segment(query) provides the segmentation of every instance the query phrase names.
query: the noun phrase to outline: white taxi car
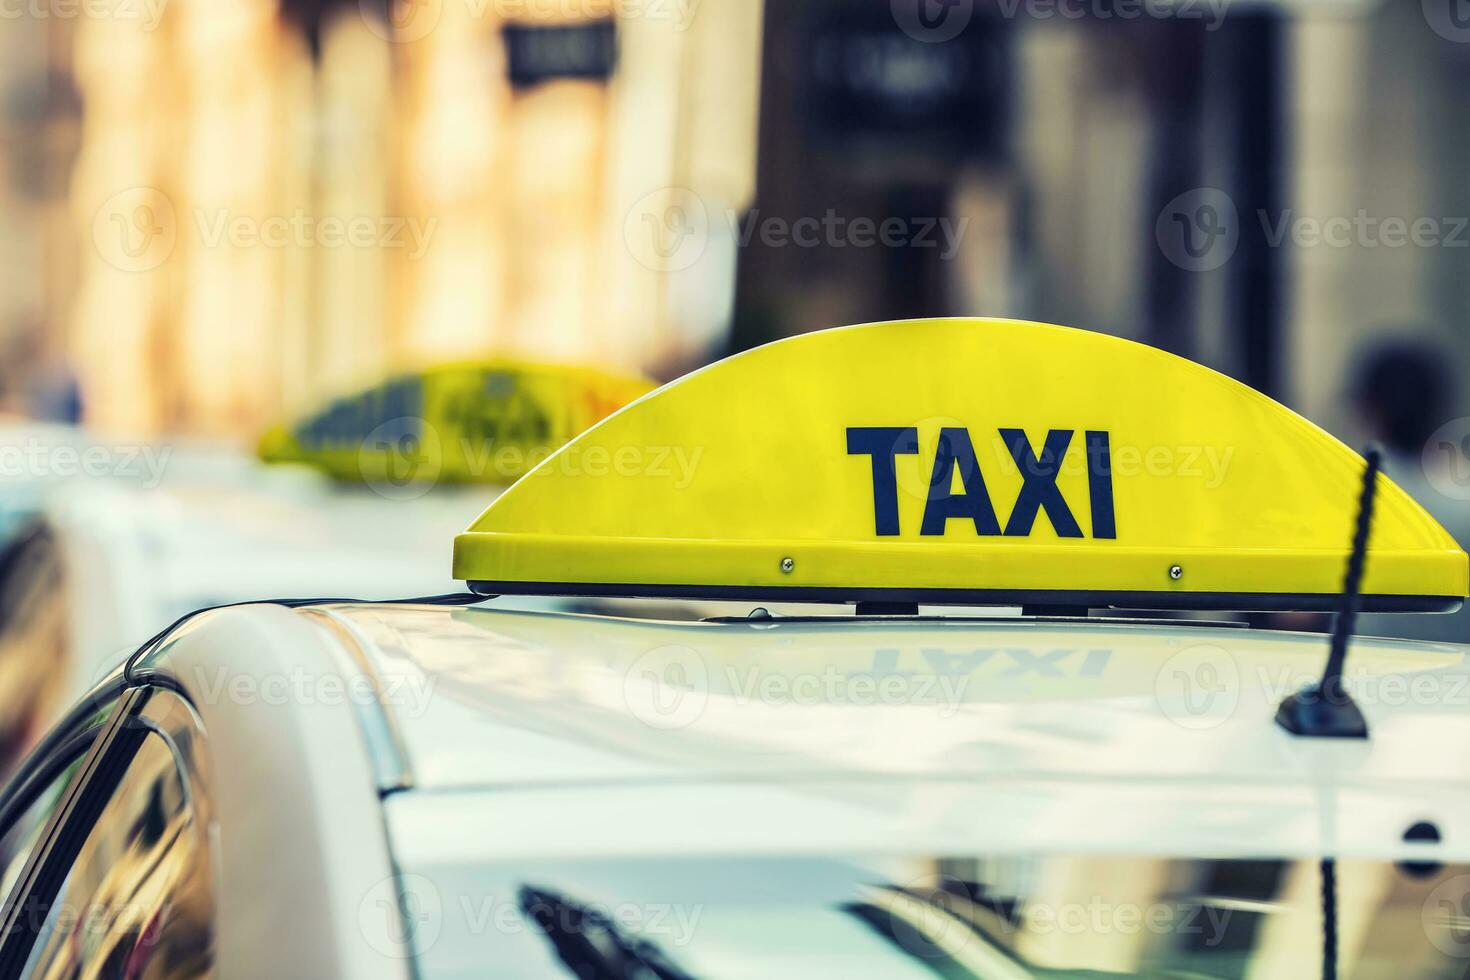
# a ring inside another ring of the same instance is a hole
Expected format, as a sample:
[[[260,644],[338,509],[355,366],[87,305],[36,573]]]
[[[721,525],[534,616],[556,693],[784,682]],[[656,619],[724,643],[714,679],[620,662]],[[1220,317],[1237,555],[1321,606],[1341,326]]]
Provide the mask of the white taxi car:
[[[749,352],[667,386],[594,427],[503,494],[456,543],[455,571],[473,590],[426,603],[269,603],[202,613],[158,635],[53,731],[0,797],[4,903],[0,977],[276,977],[1462,977],[1470,966],[1470,786],[1453,748],[1470,736],[1470,675],[1461,646],[1356,638],[1254,631],[1226,622],[1170,622],[1115,610],[1301,608],[1444,610],[1466,597],[1467,558],[1416,504],[1348,449],[1276,404],[1204,369],[1115,338],[1009,321],[944,320],[872,325],[807,335]],[[496,593],[716,597],[748,603],[747,615],[690,623],[495,608]],[[683,487],[651,472],[654,452],[702,449],[697,476]],[[778,616],[754,605],[762,596],[849,604],[821,616]],[[1210,487],[1177,457],[1210,445],[1233,461]],[[1023,606],[1024,614],[988,617],[920,614],[938,602]]]

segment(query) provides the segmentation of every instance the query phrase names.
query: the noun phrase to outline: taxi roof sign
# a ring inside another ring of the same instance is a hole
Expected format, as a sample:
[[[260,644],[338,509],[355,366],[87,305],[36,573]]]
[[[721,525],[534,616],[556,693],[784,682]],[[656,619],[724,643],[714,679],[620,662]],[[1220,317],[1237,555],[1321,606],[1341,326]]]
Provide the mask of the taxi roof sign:
[[[287,427],[272,428],[260,441],[259,453],[264,462],[304,462],[341,479],[382,483],[465,482],[509,483],[525,474],[575,435],[655,387],[649,380],[587,368],[504,359],[492,359],[443,365],[390,378],[377,385],[333,401]]]
[[[586,431],[510,488],[455,543],[454,574],[480,592],[595,595],[1230,609],[1330,609],[1341,586],[1364,460],[1326,432],[1262,394],[1198,364],[1127,340],[1071,328],[1009,320],[952,318],[870,324],[803,334],[736,355],[670,383]],[[1456,609],[1466,595],[1470,561],[1449,534],[1401,489],[1382,477],[1363,591],[1365,609],[1428,610]]]

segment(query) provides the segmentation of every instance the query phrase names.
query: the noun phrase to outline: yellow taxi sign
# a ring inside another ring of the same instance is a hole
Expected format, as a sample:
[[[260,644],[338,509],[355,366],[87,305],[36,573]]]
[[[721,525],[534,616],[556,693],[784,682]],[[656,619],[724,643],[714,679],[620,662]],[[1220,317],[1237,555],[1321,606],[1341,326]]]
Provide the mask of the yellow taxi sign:
[[[591,428],[509,489],[455,543],[454,574],[484,592],[810,599],[1254,609],[1326,608],[1340,590],[1364,462],[1354,451],[1280,404],[1218,373],[1173,355],[1108,335],[1021,321],[953,318],[871,324],[804,334],[737,355],[673,382]],[[1466,595],[1470,563],[1452,538],[1407,493],[1382,479],[1364,586],[1365,608],[1454,609]]]
[[[509,483],[536,466],[569,439],[655,386],[645,379],[584,368],[499,359],[451,364],[395,377],[369,389],[336,400],[290,426],[270,430],[260,441],[259,454],[266,462],[295,462],[313,465],[338,478],[375,483],[472,482]]]

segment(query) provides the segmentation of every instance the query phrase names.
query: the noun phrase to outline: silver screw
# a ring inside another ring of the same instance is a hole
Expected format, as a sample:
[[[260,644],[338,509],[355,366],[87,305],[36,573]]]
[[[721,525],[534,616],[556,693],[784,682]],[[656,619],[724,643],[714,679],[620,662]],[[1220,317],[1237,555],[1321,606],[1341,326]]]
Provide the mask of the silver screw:
[[[794,559],[790,557],[786,557],[781,560],[780,567],[783,573],[790,573],[794,570],[795,564]]]
[[[1171,566],[1169,569],[1169,577],[1173,580],[1180,580],[1183,575],[1183,571],[1182,566],[1176,564]]]

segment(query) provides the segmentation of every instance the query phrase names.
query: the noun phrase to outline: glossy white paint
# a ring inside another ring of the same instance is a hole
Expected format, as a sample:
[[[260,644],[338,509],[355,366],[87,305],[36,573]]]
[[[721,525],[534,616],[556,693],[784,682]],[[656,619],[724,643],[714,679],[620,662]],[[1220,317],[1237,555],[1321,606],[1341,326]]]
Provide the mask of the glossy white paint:
[[[1444,833],[1443,856],[1470,856],[1470,770],[1458,747],[1470,745],[1470,672],[1462,647],[1360,638],[1354,645],[1347,674],[1373,731],[1368,743],[1295,739],[1272,724],[1276,702],[1318,675],[1327,649],[1325,637],[1189,625],[999,620],[659,623],[559,614],[390,607],[342,607],[330,612],[373,663],[416,790],[389,804],[406,846],[470,847],[509,855],[533,848],[582,854],[639,850],[773,850],[869,846],[976,851],[1121,851],[1200,856],[1402,855],[1401,833],[1415,820],[1432,819]],[[496,827],[495,834],[465,835],[475,823]]]
[[[220,939],[254,966],[309,954],[324,975],[389,975],[403,970],[406,949],[388,868],[446,868],[482,862],[691,855],[882,855],[888,858],[981,855],[1304,858],[1322,855],[1463,862],[1470,858],[1470,781],[1458,751],[1470,735],[1470,676],[1462,647],[1375,640],[1355,642],[1349,673],[1374,733],[1367,744],[1296,740],[1271,724],[1276,699],[1321,668],[1326,638],[1201,626],[1016,620],[655,622],[566,614],[380,605],[342,605],[294,611],[263,605],[203,614],[131,674],[134,683],[166,682],[180,689],[199,711],[219,783],[220,855],[226,909],[242,910]],[[1403,829],[1426,818],[1441,828],[1443,844],[1405,846]]]

